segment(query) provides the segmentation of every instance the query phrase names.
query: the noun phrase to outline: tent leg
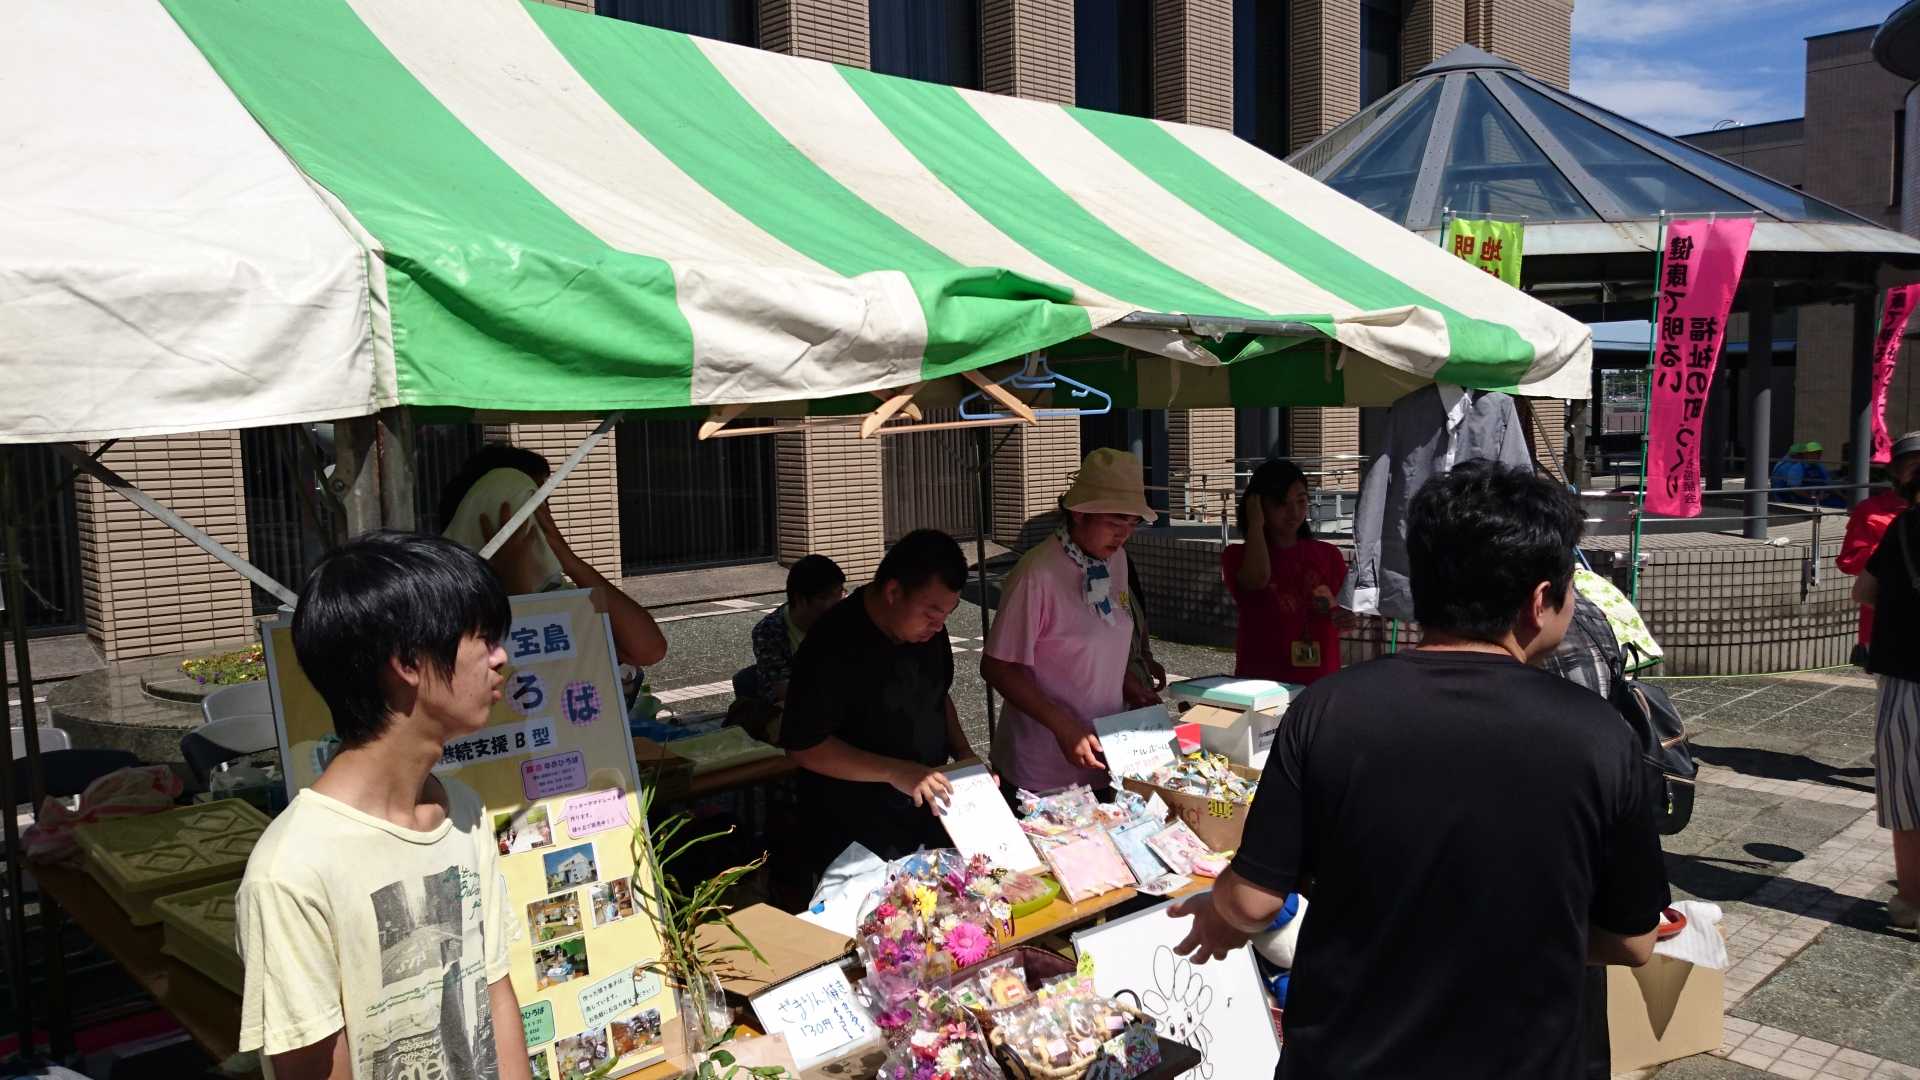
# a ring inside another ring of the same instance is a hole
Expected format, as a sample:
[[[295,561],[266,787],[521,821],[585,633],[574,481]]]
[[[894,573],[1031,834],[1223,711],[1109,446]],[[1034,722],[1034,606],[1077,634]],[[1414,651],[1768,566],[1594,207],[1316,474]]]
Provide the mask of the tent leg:
[[[417,530],[416,430],[413,409],[402,406],[381,410],[376,420],[380,507],[383,527],[409,532]]]
[[[5,943],[10,994],[13,1000],[20,1059],[31,1059],[33,1052],[34,1013],[27,954],[23,859],[16,810],[21,801],[32,801],[29,793],[14,790],[15,772],[11,738],[0,761],[0,809],[4,810],[4,838],[7,852],[6,871]],[[11,448],[0,449],[0,551],[5,553],[4,577],[0,577],[0,608],[5,611],[16,657],[17,683],[5,679],[5,661],[0,658],[0,700],[6,700],[5,689],[17,684],[28,738],[29,786],[37,789],[37,731],[32,720],[33,701],[30,665],[25,647],[24,600],[16,583],[22,580],[12,467],[17,453]]]
[[[986,561],[986,539],[991,520],[992,480],[992,462],[993,458],[990,431],[980,427],[976,432],[976,449],[979,458],[976,549],[978,596],[982,626],[983,643],[991,624]],[[989,738],[991,742],[996,730],[996,709],[993,689],[983,683]]]
[[[1747,389],[1748,421],[1746,487],[1744,534],[1745,538],[1763,540],[1768,537],[1772,392],[1772,361],[1774,296],[1772,280],[1758,279],[1750,283],[1748,309]]]
[[[336,468],[331,483],[334,494],[345,513],[346,536],[352,538],[379,528],[381,509],[376,455],[377,449],[377,425],[374,417],[359,417],[335,423]]]
[[[92,476],[226,565],[288,605],[296,603],[295,593],[203,531],[189,523],[107,467],[93,460],[73,444],[48,444],[77,469]]]
[[[1868,292],[1856,298],[1853,305],[1851,387],[1850,394],[1851,416],[1850,481],[1854,485],[1849,503],[1855,504],[1869,497],[1872,453],[1872,386],[1875,359],[1872,354],[1876,332],[1876,293]]]

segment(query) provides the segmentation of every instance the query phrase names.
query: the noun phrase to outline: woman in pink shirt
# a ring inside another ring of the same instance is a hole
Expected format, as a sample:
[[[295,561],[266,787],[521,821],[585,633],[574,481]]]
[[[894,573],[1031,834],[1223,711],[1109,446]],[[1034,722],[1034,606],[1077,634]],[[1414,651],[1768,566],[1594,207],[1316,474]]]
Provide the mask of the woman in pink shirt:
[[[986,683],[1005,698],[1006,706],[994,739],[991,760],[1005,786],[1046,793],[1079,783],[1103,790],[1111,784],[1091,720],[1126,710],[1125,688],[1134,622],[1124,546],[1137,525],[1156,516],[1146,501],[1141,463],[1131,454],[1102,448],[1089,454],[1063,501],[1068,519],[1053,537],[1031,548],[1008,578],[987,639],[981,670]]]

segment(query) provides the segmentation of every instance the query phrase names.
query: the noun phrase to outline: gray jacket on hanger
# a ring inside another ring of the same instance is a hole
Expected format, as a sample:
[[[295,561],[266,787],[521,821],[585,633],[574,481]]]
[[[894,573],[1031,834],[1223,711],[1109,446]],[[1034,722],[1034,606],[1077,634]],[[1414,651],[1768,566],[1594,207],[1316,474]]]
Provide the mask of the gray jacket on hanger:
[[[1363,481],[1355,521],[1355,564],[1342,591],[1341,606],[1358,613],[1412,621],[1415,611],[1409,582],[1406,540],[1407,516],[1412,498],[1430,477],[1449,471],[1454,464],[1475,460],[1490,460],[1525,468],[1533,467],[1514,400],[1503,393],[1429,384],[1397,400],[1389,411],[1386,450],[1370,465]]]

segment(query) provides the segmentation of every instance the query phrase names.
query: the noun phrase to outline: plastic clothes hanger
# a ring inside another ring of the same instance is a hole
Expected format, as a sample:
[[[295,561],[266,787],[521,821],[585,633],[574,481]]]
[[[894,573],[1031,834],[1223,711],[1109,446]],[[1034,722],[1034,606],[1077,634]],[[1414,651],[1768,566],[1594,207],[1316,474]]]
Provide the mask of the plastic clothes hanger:
[[[1054,400],[1060,400],[1059,390],[1064,389],[1068,400],[1095,399],[1099,406],[1035,409],[1034,413],[1037,418],[1054,418],[1104,415],[1111,411],[1112,399],[1110,395],[1089,385],[1053,371],[1044,352],[1029,353],[1023,368],[997,381],[997,385],[1019,391],[1055,391]],[[985,396],[983,391],[976,390],[962,398],[959,404],[959,417],[968,420],[996,420],[1009,418],[1012,414],[993,408],[982,410],[973,407]]]

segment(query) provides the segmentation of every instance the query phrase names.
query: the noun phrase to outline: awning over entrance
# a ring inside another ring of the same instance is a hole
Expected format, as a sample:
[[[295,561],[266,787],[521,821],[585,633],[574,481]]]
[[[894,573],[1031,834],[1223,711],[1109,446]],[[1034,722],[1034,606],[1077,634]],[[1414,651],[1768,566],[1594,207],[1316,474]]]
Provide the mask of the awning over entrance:
[[[1587,330],[1223,132],[906,81],[512,0],[312,0],[245,6],[215,0],[91,0],[87,4],[13,5],[0,15],[0,93],[24,106],[0,119],[0,377],[9,388],[0,441],[55,441],[339,418],[397,405],[528,413],[814,404],[948,376],[1092,334],[1148,352],[1108,373],[1131,387],[1118,403],[1297,404],[1385,401],[1427,379],[1569,397],[1587,393]]]

